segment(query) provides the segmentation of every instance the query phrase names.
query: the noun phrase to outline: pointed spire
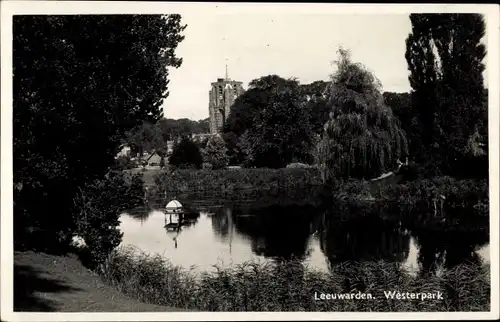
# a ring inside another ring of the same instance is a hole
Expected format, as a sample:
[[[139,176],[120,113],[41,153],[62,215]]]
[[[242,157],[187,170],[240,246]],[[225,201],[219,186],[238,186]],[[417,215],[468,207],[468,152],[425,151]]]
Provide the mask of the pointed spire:
[[[228,81],[229,79],[228,72],[228,68],[226,63],[225,68],[225,80]]]

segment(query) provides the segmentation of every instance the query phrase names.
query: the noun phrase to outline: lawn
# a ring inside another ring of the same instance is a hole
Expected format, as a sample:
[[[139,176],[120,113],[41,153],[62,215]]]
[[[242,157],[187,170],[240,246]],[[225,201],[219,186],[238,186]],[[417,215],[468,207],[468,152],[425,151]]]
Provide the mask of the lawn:
[[[183,311],[180,309],[175,309],[170,307],[144,303],[126,296],[103,282],[101,278],[84,267],[76,255],[59,256],[29,251],[25,252],[15,252],[14,257],[14,311],[57,312],[149,312],[176,311]]]

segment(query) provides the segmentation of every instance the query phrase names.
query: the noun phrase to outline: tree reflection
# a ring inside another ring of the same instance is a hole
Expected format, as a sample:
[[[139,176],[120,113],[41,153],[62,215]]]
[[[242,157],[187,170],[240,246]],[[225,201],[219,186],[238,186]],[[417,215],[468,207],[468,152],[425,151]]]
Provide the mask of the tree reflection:
[[[227,205],[222,207],[212,208],[211,211],[211,215],[210,217],[212,225],[212,230],[214,231],[215,235],[219,237],[223,241],[228,240],[229,233],[233,228],[233,224],[232,217],[233,219],[232,207]]]
[[[197,224],[200,217],[200,213],[198,212],[190,211],[183,214],[182,219],[182,227],[189,227],[193,226]]]
[[[403,262],[409,254],[409,235],[402,230],[398,224],[383,219],[377,214],[363,214],[359,210],[347,208],[338,208],[335,212],[331,211],[323,215],[318,234],[320,241],[320,248],[327,258],[329,266],[348,261],[373,261],[384,260],[390,262]],[[342,209],[348,212],[342,214],[334,213]]]
[[[124,215],[126,215],[136,220],[141,222],[142,225],[151,215],[153,211],[147,207],[146,206],[142,206],[133,209],[124,213]]]
[[[472,232],[468,231],[439,231],[430,229],[418,228],[412,229],[412,235],[415,239],[419,247],[418,261],[421,275],[436,273],[437,269],[441,267],[446,268],[452,268],[462,263],[468,263],[477,265],[481,265],[481,261],[479,256],[475,251],[480,247],[486,245],[489,241],[489,235],[487,230],[480,230]]]
[[[258,208],[234,209],[234,220],[236,232],[250,237],[252,251],[257,255],[276,259],[289,260],[293,259],[300,260],[304,259],[308,254],[307,248],[311,232],[310,227],[311,219],[315,208],[309,207],[290,207],[273,206],[264,208]]]

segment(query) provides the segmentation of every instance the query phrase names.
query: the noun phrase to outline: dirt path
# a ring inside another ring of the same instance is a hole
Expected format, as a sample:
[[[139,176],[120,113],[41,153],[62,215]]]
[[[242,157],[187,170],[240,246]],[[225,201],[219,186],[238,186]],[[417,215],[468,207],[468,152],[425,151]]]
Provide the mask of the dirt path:
[[[75,255],[57,256],[33,252],[15,252],[14,259],[14,311],[88,312],[147,312],[170,311],[181,311],[183,310],[167,307],[144,303],[128,297],[102,282],[100,277],[85,268],[80,262]]]

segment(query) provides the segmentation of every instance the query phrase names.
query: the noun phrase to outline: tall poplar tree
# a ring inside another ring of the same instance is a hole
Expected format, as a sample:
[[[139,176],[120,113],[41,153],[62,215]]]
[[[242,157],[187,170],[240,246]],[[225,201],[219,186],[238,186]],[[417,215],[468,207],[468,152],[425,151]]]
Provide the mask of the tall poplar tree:
[[[410,152],[421,161],[433,162],[443,174],[462,174],[472,158],[482,154],[477,152],[477,143],[480,130],[484,117],[484,103],[485,93],[483,76],[484,66],[483,61],[487,52],[481,41],[485,34],[485,24],[483,16],[479,14],[412,14],[410,18],[412,25],[412,32],[407,39],[407,48],[406,57],[411,74],[410,83],[413,89],[412,94],[413,109],[418,111],[416,121],[420,125],[422,141],[413,141],[411,146],[415,147],[421,144],[425,152],[416,148]]]

